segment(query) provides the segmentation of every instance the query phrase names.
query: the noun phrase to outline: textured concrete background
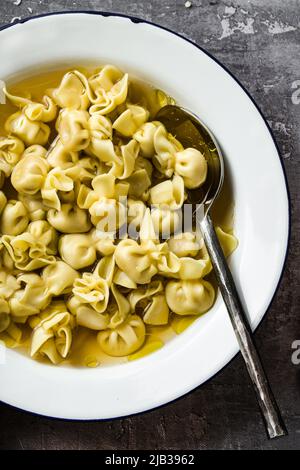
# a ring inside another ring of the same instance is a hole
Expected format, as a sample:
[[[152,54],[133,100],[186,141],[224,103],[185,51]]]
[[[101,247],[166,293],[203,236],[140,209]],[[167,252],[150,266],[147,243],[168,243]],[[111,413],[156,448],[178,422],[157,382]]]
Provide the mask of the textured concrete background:
[[[267,441],[252,389],[240,357],[235,358],[229,366],[208,383],[176,402],[160,409],[141,415],[119,420],[103,422],[69,422],[39,417],[2,405],[0,417],[0,448],[7,449],[230,449],[300,449],[300,367],[291,364],[292,341],[300,339],[299,282],[300,248],[300,194],[300,90],[300,29],[299,18],[300,0],[193,0],[190,8],[185,7],[185,0],[146,0],[142,1],[108,0],[93,0],[83,1],[61,0],[51,1],[23,0],[19,6],[17,0],[0,0],[0,22],[5,25],[15,18],[55,11],[89,9],[127,13],[159,23],[183,34],[205,48],[227,66],[250,92],[266,116],[278,142],[284,161],[291,194],[292,217],[293,221],[290,251],[283,279],[268,314],[255,335],[269,377],[290,432],[289,437],[271,442]]]

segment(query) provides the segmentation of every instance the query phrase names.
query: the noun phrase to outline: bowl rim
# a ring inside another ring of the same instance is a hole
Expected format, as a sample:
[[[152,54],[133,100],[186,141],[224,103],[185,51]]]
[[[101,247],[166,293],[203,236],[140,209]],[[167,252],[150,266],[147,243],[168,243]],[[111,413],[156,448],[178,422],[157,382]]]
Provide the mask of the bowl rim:
[[[27,16],[23,18],[15,18],[13,22],[4,24],[0,28],[0,32],[13,27],[19,24],[23,24],[30,21],[46,17],[82,14],[106,17],[115,17],[128,19],[136,24],[142,23],[150,25],[165,31],[176,36],[192,45],[202,52],[218,65],[235,81],[250,100],[260,115],[266,127],[274,145],[280,162],[284,181],[287,198],[287,237],[284,257],[280,274],[279,274],[277,283],[274,288],[274,292],[264,313],[256,325],[252,330],[255,332],[265,318],[272,305],[281,283],[285,270],[291,242],[291,225],[292,221],[291,206],[291,197],[286,170],[284,165],[283,158],[274,134],[265,116],[256,101],[247,89],[229,68],[202,46],[180,33],[172,29],[152,21],[128,14],[98,10],[79,9],[81,10],[67,10],[50,12]],[[200,384],[177,397],[168,401],[145,410],[110,418],[81,418],[59,417],[42,413],[47,418],[55,420],[78,421],[107,421],[121,419],[135,415],[139,415],[159,409],[177,401],[182,398],[187,396],[222,372],[235,358],[241,351],[237,351],[227,363]],[[0,400],[0,403],[5,405],[34,415],[41,416],[38,412],[22,408],[12,404],[4,402]]]

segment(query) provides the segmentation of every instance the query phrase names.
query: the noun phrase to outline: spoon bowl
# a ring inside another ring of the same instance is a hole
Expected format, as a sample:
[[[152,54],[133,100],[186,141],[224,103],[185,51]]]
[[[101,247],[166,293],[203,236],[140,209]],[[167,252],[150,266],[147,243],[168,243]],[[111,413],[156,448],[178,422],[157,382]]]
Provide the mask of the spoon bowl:
[[[222,187],[224,179],[224,161],[221,149],[216,139],[212,133],[202,121],[195,115],[191,112],[185,109],[175,105],[167,105],[160,109],[156,116],[156,120],[162,122],[168,131],[186,148],[194,148],[200,151],[204,156],[207,162],[208,168],[207,177],[203,185],[195,189],[188,189],[188,194],[187,203],[204,205],[204,212],[208,211],[217,197]]]

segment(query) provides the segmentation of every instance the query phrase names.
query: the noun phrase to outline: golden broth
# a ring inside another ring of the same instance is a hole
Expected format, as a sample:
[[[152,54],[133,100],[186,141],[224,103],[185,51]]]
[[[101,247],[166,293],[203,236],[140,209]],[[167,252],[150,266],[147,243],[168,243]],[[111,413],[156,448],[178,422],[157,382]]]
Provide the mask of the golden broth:
[[[127,357],[111,357],[102,352],[96,338],[97,332],[81,327],[73,337],[72,347],[68,358],[61,363],[65,365],[95,367],[122,363],[142,357],[158,349],[171,339],[182,332],[197,319],[197,316],[183,316],[173,315],[168,326],[152,326],[147,329],[146,341],[139,351]],[[67,68],[39,73],[19,81],[15,79],[6,84],[11,94],[22,96],[29,94],[34,101],[41,101],[46,90],[57,87],[65,73],[75,68],[69,67]],[[164,97],[162,93],[146,83],[131,77],[129,95],[132,101],[137,104],[146,105],[150,111],[152,119],[163,104]],[[219,225],[227,231],[232,232],[233,224],[233,214],[234,210],[231,185],[229,178],[225,178],[225,182],[221,193],[212,210],[212,215],[215,225]],[[17,110],[7,99],[7,103],[0,106],[0,135],[5,135],[4,124],[9,115]],[[28,354],[30,338],[27,331],[24,343],[18,349],[22,352]],[[100,69],[90,67],[76,67],[90,76]],[[11,196],[11,187],[8,187],[6,192]],[[208,276],[212,282],[212,275]],[[38,359],[45,362],[46,360]]]

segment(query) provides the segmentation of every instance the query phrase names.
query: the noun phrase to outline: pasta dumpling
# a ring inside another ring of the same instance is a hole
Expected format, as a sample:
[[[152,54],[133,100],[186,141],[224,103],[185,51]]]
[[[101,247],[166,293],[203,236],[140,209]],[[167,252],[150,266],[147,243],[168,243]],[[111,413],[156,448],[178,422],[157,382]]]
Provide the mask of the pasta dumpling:
[[[114,158],[113,153],[113,149],[112,138],[113,134],[112,127],[112,122],[108,117],[100,115],[94,114],[89,118],[88,125],[90,132],[90,143],[87,149],[87,152],[103,161],[109,161]]]
[[[181,211],[173,211],[166,208],[156,208],[151,211],[151,215],[155,231],[163,236],[163,239],[166,239],[180,227],[181,221]]]
[[[19,235],[15,236],[6,235],[2,236],[2,240],[3,244],[14,263],[17,269],[24,271],[31,271],[40,268],[49,264],[53,264],[56,260],[54,255],[57,253],[57,234],[54,228],[46,221],[34,221],[29,224],[27,231]]]
[[[88,95],[88,91],[86,87],[84,75],[76,70],[68,72],[64,75],[60,84],[57,88],[53,89],[51,94],[56,104],[61,108],[65,108],[79,110],[86,110],[90,104],[90,101]]]
[[[14,294],[14,293],[20,289],[20,281],[14,276],[8,272],[3,269],[0,273],[0,333],[3,333],[7,331],[9,327],[13,328],[11,314],[11,309],[9,304],[9,300]]]
[[[31,356],[39,355],[46,356],[52,363],[57,364],[67,357],[71,347],[72,341],[72,331],[75,325],[75,319],[59,301],[57,304],[53,302],[48,309],[43,311],[41,315],[41,320],[34,329],[31,341]]]
[[[153,160],[154,164],[159,171],[169,178],[173,175],[175,167],[176,153],[183,150],[183,147],[179,141],[169,133],[161,123],[157,128],[153,136],[153,142],[155,153]]]
[[[137,313],[141,312],[145,324],[154,325],[164,325],[168,323],[169,317],[169,308],[165,296],[163,285],[161,281],[154,281],[144,288],[139,288],[131,292],[129,296],[129,300],[132,311]]]
[[[199,150],[193,148],[189,148],[178,152],[175,155],[175,165],[174,167],[175,173],[183,178],[185,187],[189,189],[193,189],[198,187],[202,185],[205,181],[207,176],[207,164],[206,160],[204,156]]]
[[[144,108],[140,106],[134,105],[127,105],[127,109],[115,120],[112,127],[122,135],[126,137],[132,137],[139,128],[147,121],[149,116],[149,112]]]
[[[4,313],[0,315],[0,331],[0,338],[8,348],[9,347],[14,348],[22,345],[23,339],[23,331],[20,327],[20,325],[16,324],[12,319],[10,315]]]
[[[122,196],[126,197],[128,190],[128,185],[121,183],[116,183],[115,177],[109,174],[96,176],[92,183],[93,191],[87,190],[83,198],[82,190],[79,192],[78,199],[78,205],[82,208],[88,208],[91,215],[91,220],[100,232],[114,232],[126,222],[126,207],[119,200]]]
[[[123,74],[120,70],[113,66],[107,65],[97,74],[89,78],[89,84],[93,92],[96,96],[93,100],[93,104],[90,108],[90,113],[92,114],[96,113],[102,115],[106,115],[112,112],[118,106],[125,102],[128,92],[128,74]]]
[[[43,186],[45,179],[46,179],[49,167],[47,161],[43,157],[36,155],[32,155],[28,156],[24,156],[16,165],[13,169],[11,176],[11,182],[14,187],[18,192],[22,194],[33,195],[40,191]]]
[[[168,208],[171,210],[176,210],[181,208],[184,202],[185,198],[184,183],[183,179],[179,176],[174,176],[173,180],[167,180],[157,185],[152,187],[150,191],[150,201],[152,205],[164,208]]]
[[[156,152],[154,142],[154,136],[158,128],[162,126],[160,122],[147,122],[141,126],[133,136],[134,138],[140,145],[142,155],[147,158],[153,158]]]
[[[64,146],[59,137],[57,137],[52,143],[48,151],[46,156],[48,164],[53,168],[59,168],[63,169],[71,168],[79,162],[79,153],[72,151],[68,151]]]
[[[105,279],[99,278],[90,273],[85,272],[81,278],[77,278],[74,283],[73,293],[76,298],[81,302],[92,306],[98,313],[102,313],[106,310],[109,298],[109,287],[108,283]]]
[[[111,356],[126,356],[138,350],[143,344],[145,340],[145,326],[141,318],[136,315],[130,315],[125,322],[115,328],[99,332],[97,338],[101,348],[105,353]]]
[[[121,155],[116,154],[117,156],[115,160],[112,164],[112,168],[110,171],[110,173],[119,179],[123,180],[130,177],[134,171],[135,167],[136,160],[138,156],[139,150],[139,146],[135,140],[131,140],[128,144],[121,146]]]
[[[46,217],[46,209],[44,205],[41,197],[39,194],[31,195],[30,195],[19,193],[18,198],[22,203],[25,207],[30,221],[44,220]]]
[[[88,112],[81,110],[72,110],[66,109],[60,112],[56,125],[57,130],[60,137],[60,140],[66,151],[73,152],[77,152],[83,150],[87,148],[90,142],[90,134],[88,126],[89,115]]]
[[[204,242],[203,239],[197,240],[196,234],[191,232],[184,232],[170,238],[167,242],[170,250],[179,257],[195,257],[199,251],[203,246]]]
[[[41,121],[33,121],[28,118],[22,111],[18,111],[12,115],[8,118],[5,124],[5,130],[10,133],[18,137],[28,146],[36,144],[45,145],[48,141],[50,134],[50,127]]]
[[[31,158],[32,157],[39,156],[37,157],[45,158],[47,155],[47,150],[44,146],[36,144],[37,145],[32,145],[26,148],[23,153],[22,158],[27,157],[27,156]]]
[[[143,244],[139,244],[133,240],[129,239],[127,240],[123,240],[116,246],[115,255],[116,262],[121,271],[125,272],[131,280],[132,279],[135,283],[144,284],[149,283],[154,275],[157,274],[158,270],[152,256],[152,248],[155,248],[153,243]]]
[[[25,147],[23,142],[19,138],[12,136],[6,137],[0,137],[0,171],[5,177],[9,177],[14,167],[20,159],[24,151]]]
[[[141,223],[140,234],[140,243],[131,239],[122,240],[117,246],[115,252],[115,258],[118,268],[122,271],[134,282],[138,284],[148,284],[157,273],[164,274],[178,272],[179,268],[179,263],[177,257],[169,251],[167,243],[160,244],[154,229],[153,222],[151,216],[150,209],[146,209],[145,214]]]
[[[54,264],[49,265],[44,268],[42,274],[42,278],[47,288],[47,292],[54,296],[59,296],[65,294],[71,293],[74,283],[78,276],[78,272],[66,263],[58,259]]]
[[[80,209],[77,205],[67,204],[62,204],[60,210],[54,209],[50,209],[47,214],[47,220],[54,228],[62,233],[84,233],[90,230],[92,225],[89,218],[86,210]]]
[[[235,236],[230,233],[226,232],[220,227],[216,227],[216,232],[218,237],[225,256],[226,257],[230,256],[231,253],[237,248],[238,242]]]
[[[0,229],[3,234],[11,235],[15,236],[20,234],[26,230],[29,223],[29,219],[26,207],[21,201],[9,200],[5,206],[1,216],[0,223]]]
[[[22,109],[26,117],[32,121],[36,121],[47,122],[53,121],[56,117],[57,113],[57,107],[53,100],[49,96],[45,95],[43,98],[42,103],[38,103],[31,100],[32,99],[13,95],[4,89],[5,94],[10,101],[16,106]]]
[[[70,193],[74,188],[76,179],[79,179],[81,172],[80,168],[74,167],[75,168],[62,170],[63,169],[57,168],[51,169],[48,173],[45,179],[43,186],[41,190],[41,194],[44,204],[49,208],[53,208],[57,210],[61,210],[61,199],[63,199],[65,193]]]
[[[110,289],[113,277],[114,267],[114,257],[104,257],[97,265],[92,273],[84,273],[81,278],[77,278],[73,284],[73,293],[74,297],[69,301],[69,308],[76,316],[78,324],[94,330],[101,330],[106,328],[109,323],[109,316],[106,312],[110,296]]]
[[[203,184],[207,175],[207,163],[204,156],[199,150],[192,148],[183,149],[179,141],[166,131],[165,127],[159,122],[145,123],[136,133],[133,137],[140,143],[143,155],[149,158],[153,157],[153,161],[157,169],[167,177],[169,178],[175,173],[183,178],[185,187],[191,189],[196,188]]]
[[[22,287],[14,292],[12,296],[9,299],[9,304],[10,310],[13,316],[20,321],[25,318],[25,321],[28,316],[35,315],[37,314],[49,304],[51,300],[51,294],[46,290],[46,286],[43,280],[39,275],[33,273],[21,275],[18,279],[25,287]]]
[[[96,260],[96,251],[95,246],[91,242],[92,240],[90,232],[86,234],[68,234],[61,236],[58,247],[61,258],[75,270],[82,269],[93,264]]]
[[[203,314],[212,307],[215,299],[215,293],[213,287],[209,282],[202,280],[183,280],[175,281],[175,280],[167,283],[166,288],[166,299],[170,310],[179,315],[196,315]]]
[[[112,329],[116,328],[125,322],[130,312],[130,305],[128,300],[119,290],[116,285],[112,284],[111,288],[112,298],[110,302],[108,307],[108,311],[110,315],[110,319],[109,326]]]

